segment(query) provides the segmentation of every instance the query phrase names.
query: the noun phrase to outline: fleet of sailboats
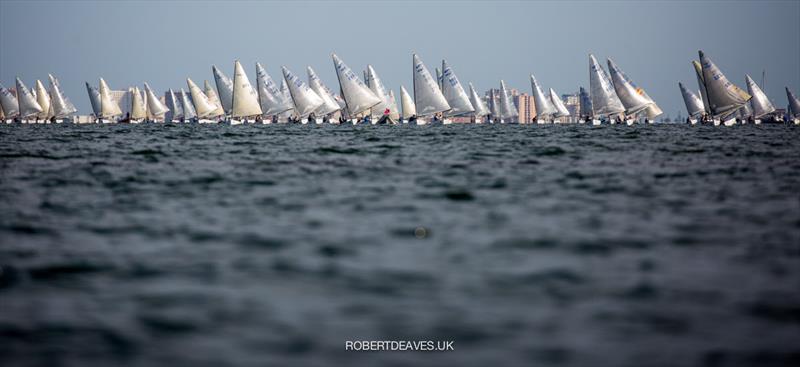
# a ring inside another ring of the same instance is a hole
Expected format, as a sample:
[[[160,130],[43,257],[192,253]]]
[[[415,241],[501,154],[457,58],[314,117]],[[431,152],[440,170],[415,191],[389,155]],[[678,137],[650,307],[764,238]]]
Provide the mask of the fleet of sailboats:
[[[235,61],[232,80],[217,65],[212,65],[215,88],[205,79],[202,89],[190,79],[186,78],[186,88],[168,89],[160,99],[147,84],[114,92],[101,77],[98,86],[86,85],[95,122],[181,122],[212,123],[227,122],[234,125],[249,122],[351,123],[372,122],[427,124],[433,122],[449,124],[453,121],[479,123],[537,123],[589,122],[593,124],[650,123],[663,112],[654,100],[628,77],[612,59],[607,58],[607,72],[593,55],[589,55],[589,85],[566,103],[552,88],[544,89],[534,75],[530,75],[532,105],[517,105],[518,93],[509,89],[503,79],[500,86],[481,96],[470,82],[465,89],[448,61],[443,60],[434,78],[417,54],[412,54],[412,93],[401,85],[399,91],[399,108],[394,89],[387,88],[372,65],[366,65],[363,82],[336,54],[331,54],[339,86],[337,92],[326,86],[314,69],[307,67],[307,83],[285,67],[281,67],[282,77],[280,89],[260,63],[256,63],[256,83],[252,85],[240,62]],[[699,50],[698,59],[691,62],[698,84],[698,91],[690,90],[682,82],[678,83],[688,116],[687,122],[693,124],[704,122],[727,126],[749,122],[755,123],[787,121],[800,124],[800,103],[792,91],[786,88],[788,103],[785,115],[779,112],[763,90],[749,75],[745,75],[746,90],[734,85],[707,55]],[[78,111],[64,93],[56,78],[48,73],[49,87],[37,79],[31,90],[19,78],[15,78],[15,88],[9,89],[0,84],[0,118],[6,122],[59,122],[71,119]],[[524,121],[519,115],[522,110],[533,121]],[[83,118],[73,122],[88,122]]]

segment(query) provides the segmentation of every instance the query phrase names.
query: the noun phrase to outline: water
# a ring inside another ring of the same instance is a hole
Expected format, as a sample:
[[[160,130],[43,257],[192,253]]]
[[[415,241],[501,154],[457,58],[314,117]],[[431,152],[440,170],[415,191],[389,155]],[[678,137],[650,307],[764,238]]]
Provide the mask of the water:
[[[508,126],[232,126],[150,125],[130,126],[0,126],[0,359],[10,366],[153,366],[374,365],[701,366],[762,366],[797,365],[800,358],[800,130],[793,126]],[[346,352],[346,340],[421,340],[454,340],[455,352]]]

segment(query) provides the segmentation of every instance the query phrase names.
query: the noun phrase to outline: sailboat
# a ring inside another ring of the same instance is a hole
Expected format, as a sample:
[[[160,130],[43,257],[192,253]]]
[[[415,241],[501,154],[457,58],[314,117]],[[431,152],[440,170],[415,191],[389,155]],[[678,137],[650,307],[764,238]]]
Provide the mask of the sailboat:
[[[98,122],[100,117],[99,117],[101,113],[101,109],[100,94],[98,89],[92,86],[86,81],[86,86],[94,116],[95,116],[96,120],[95,122]]]
[[[372,65],[368,65],[366,72],[366,84],[370,89],[380,100],[380,102],[371,108],[370,117],[370,121],[373,125],[378,124],[383,117],[386,110],[389,109],[391,114],[391,103],[389,100],[389,96],[381,80]],[[394,123],[394,121],[387,121],[387,123]]]
[[[582,124],[588,121],[594,121],[592,103],[590,96],[584,88],[580,86],[579,91],[579,118],[578,123]],[[598,125],[600,120],[597,120]]]
[[[318,95],[304,82],[284,66],[282,66],[282,72],[288,87],[296,116],[303,125],[311,121],[309,116],[323,104],[324,100]]]
[[[607,63],[615,91],[620,100],[625,108],[626,122],[630,126],[635,122],[637,113],[643,112],[655,104],[646,94],[642,88],[637,87],[629,77],[608,57]]]
[[[185,92],[183,88],[181,88],[179,94],[178,94],[182,109],[184,113],[184,117],[187,122],[197,122],[198,116],[196,111],[191,100],[191,97]]]
[[[180,102],[176,96],[173,90],[170,88],[165,94],[164,98],[165,98],[166,105],[169,109],[170,112],[166,114],[166,120],[172,122],[182,122],[184,118],[184,112]]]
[[[323,103],[314,111],[317,116],[315,123],[320,124],[326,120],[330,121],[330,116],[341,109],[341,107],[330,92],[328,88],[324,86],[321,80],[310,66],[308,66],[307,71],[310,89],[322,99]]]
[[[551,102],[549,98],[545,95],[533,74],[531,74],[530,77],[533,97],[536,114],[535,118],[538,124],[542,124],[547,123],[552,116],[558,112]]]
[[[390,111],[389,116],[393,124],[397,124],[400,120],[400,116],[398,106],[396,101],[396,97],[393,90],[390,89],[388,97],[389,99],[389,107]]]
[[[616,93],[614,87],[605,71],[599,64],[593,55],[590,53],[590,88],[593,113],[593,117],[606,117],[612,125],[615,123],[613,116],[625,112],[625,108]],[[599,125],[601,120],[593,119],[593,125]]]
[[[451,120],[446,118],[448,116],[454,116],[472,114],[475,110],[469,96],[465,91],[459,80],[446,60],[442,60],[442,70],[441,91],[451,108],[450,110],[443,113],[444,117],[443,122],[445,124],[451,123]]]
[[[503,80],[500,80],[500,101],[499,105],[500,123],[513,122],[513,118],[518,116],[518,112],[515,107],[509,92]]]
[[[285,79],[281,78],[281,83],[280,92],[284,99],[288,101],[292,106],[292,108],[278,115],[279,118],[278,123],[288,123],[294,114],[293,104],[291,101],[291,96]]]
[[[0,105],[4,113],[4,119],[7,119],[7,121],[12,121],[19,116],[19,104],[17,98],[6,88],[0,83]]]
[[[276,84],[271,77],[261,65],[258,61],[256,64],[257,78],[257,90],[259,98],[259,102],[262,110],[263,123],[267,124],[272,122],[269,117],[274,117],[292,109],[293,105],[291,99],[284,96],[278,88]]]
[[[262,115],[262,110],[259,103],[257,92],[250,83],[248,78],[243,68],[237,59],[234,66],[234,74],[232,96],[231,118],[230,121],[231,125],[237,125],[247,121],[247,117]],[[236,120],[237,117],[242,117],[244,120]]]
[[[210,113],[209,117],[224,117],[226,113],[222,105],[221,101],[214,88],[209,84],[208,80],[204,80],[204,92],[208,98],[210,102],[211,102],[216,106],[216,110],[211,114]],[[219,119],[216,119],[215,122],[219,123]]]
[[[129,123],[138,123],[143,122],[146,118],[146,108],[144,100],[142,96],[141,92],[138,87],[129,88],[129,92],[131,95],[131,102],[129,119]]]
[[[769,114],[773,113],[776,109],[759,86],[754,81],[749,75],[746,75],[747,92],[753,97],[750,102],[753,114],[752,116],[755,124],[761,124],[761,118]]]
[[[400,86],[401,96],[401,105],[402,113],[401,118],[403,123],[407,123],[411,117],[416,115],[416,109],[412,98],[404,87],[405,86]]]
[[[489,104],[488,106],[490,114],[489,122],[492,124],[499,121],[499,110],[498,105],[497,98],[495,94],[494,89],[490,89],[488,98]]]
[[[702,68],[703,84],[707,94],[708,106],[715,125],[719,125],[721,122],[728,126],[735,124],[735,119],[731,117],[733,113],[749,101],[752,97],[747,93],[729,81],[717,66],[701,51],[699,51],[700,63]]]
[[[469,98],[470,96],[470,102],[474,108],[473,115],[475,119],[474,122],[477,124],[481,124],[486,116],[490,114],[490,112],[488,108],[475,89],[472,83],[468,83],[470,91]]]
[[[451,107],[442,93],[438,84],[432,77],[428,70],[418,56],[414,53],[412,57],[413,64],[414,98],[414,103],[418,114],[417,125],[424,125],[428,122],[423,117],[430,116],[434,116],[439,113],[449,111]]]
[[[561,99],[554,90],[550,87],[549,93],[551,105],[555,108],[556,111],[554,115],[555,118],[554,123],[559,123],[563,122],[558,118],[569,117],[570,113],[566,107]]]
[[[49,74],[48,75],[50,86],[50,91],[53,114],[57,122],[59,122],[63,119],[77,112],[77,109],[66,96],[62,93],[58,80],[53,75]]]
[[[144,85],[145,91],[146,106],[147,114],[147,119],[154,121],[160,120],[165,122],[165,116],[169,109],[164,105],[151,89],[149,85],[145,81]]]
[[[52,108],[51,99],[49,93],[45,88],[41,81],[37,79],[35,86],[37,103],[39,104],[43,111],[37,115],[37,123],[40,119],[46,123],[50,123],[50,118],[54,116]]]
[[[112,118],[122,115],[122,112],[117,102],[115,102],[111,95],[111,90],[103,78],[100,78],[99,88],[100,98],[100,122],[105,123],[112,123],[117,122]]]
[[[18,105],[19,117],[23,120],[29,117],[34,117],[43,111],[42,107],[40,106],[31,92],[17,76],[16,81],[16,86]]]
[[[791,118],[795,125],[800,125],[800,98],[799,100],[788,87],[784,87],[786,92],[788,101],[787,112],[790,119],[785,120],[788,122]]]
[[[705,111],[704,107],[703,102],[700,98],[691,91],[686,88],[683,84],[679,82],[679,87],[681,91],[686,107],[689,118],[690,123],[693,125],[697,124],[698,120],[702,115]]]
[[[374,94],[358,77],[336,54],[332,54],[332,58],[337,75],[340,87],[340,93],[345,102],[346,108],[346,114],[353,124],[359,123],[356,116],[381,103],[382,99]]]
[[[220,100],[220,104],[226,114],[230,114],[232,110],[232,106],[233,90],[234,86],[232,81],[218,68],[214,65],[212,65],[212,70],[214,77],[217,90],[218,99]]]
[[[189,78],[187,78],[187,84],[198,120],[198,123],[212,123],[215,121],[208,119],[211,118],[216,117],[224,114],[224,112],[206,96],[194,82]]]

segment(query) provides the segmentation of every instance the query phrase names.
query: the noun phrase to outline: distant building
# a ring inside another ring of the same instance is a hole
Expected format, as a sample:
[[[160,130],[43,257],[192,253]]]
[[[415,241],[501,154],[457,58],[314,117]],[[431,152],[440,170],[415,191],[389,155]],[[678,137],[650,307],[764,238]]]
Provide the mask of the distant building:
[[[579,118],[580,110],[580,100],[579,93],[577,92],[573,94],[562,94],[561,98],[570,114],[570,116],[566,121],[573,122],[577,122]]]
[[[527,123],[531,123],[533,119],[536,115],[535,105],[533,97],[525,93],[522,93],[512,97],[513,100],[518,112],[518,122],[522,124]]]

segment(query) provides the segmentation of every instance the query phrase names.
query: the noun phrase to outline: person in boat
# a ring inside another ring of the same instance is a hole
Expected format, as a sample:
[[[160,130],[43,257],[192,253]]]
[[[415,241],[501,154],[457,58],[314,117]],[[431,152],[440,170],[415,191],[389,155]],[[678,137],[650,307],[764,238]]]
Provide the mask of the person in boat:
[[[339,119],[339,123],[343,125],[347,122],[346,117],[345,119],[344,114],[340,114]]]
[[[308,121],[311,122],[316,120],[316,117],[314,113],[312,111],[308,116]]]
[[[408,121],[408,123],[413,123],[417,121],[417,117],[414,113],[414,115],[409,116]]]

